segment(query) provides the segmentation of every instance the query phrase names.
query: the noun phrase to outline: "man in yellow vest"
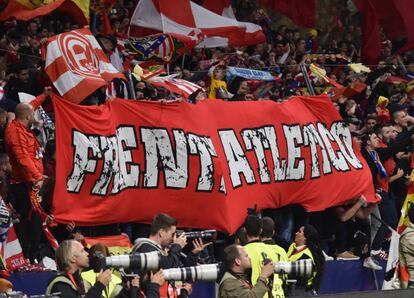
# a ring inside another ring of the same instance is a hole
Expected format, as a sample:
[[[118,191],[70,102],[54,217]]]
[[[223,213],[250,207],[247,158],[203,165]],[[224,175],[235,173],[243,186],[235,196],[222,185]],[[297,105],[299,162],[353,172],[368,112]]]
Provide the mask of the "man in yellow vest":
[[[251,282],[254,286],[257,281],[264,263],[269,260],[273,261],[277,261],[277,257],[275,252],[269,247],[261,241],[260,237],[262,230],[262,226],[261,219],[256,215],[250,215],[245,219],[244,227],[246,231],[248,242],[244,247],[248,254],[251,260],[252,272],[251,278]],[[264,295],[265,298],[272,297],[283,298],[285,297],[282,285],[284,283],[281,279],[278,274],[273,274],[273,282],[271,277],[268,281],[272,284],[270,292]],[[269,296],[270,293],[273,296]]]
[[[48,285],[46,292],[47,295],[60,292],[62,297],[82,297],[86,294],[88,298],[102,297],[102,292],[108,285],[111,281],[112,272],[108,269],[99,273],[96,278],[96,283],[86,292],[80,273],[84,269],[89,267],[89,261],[88,254],[85,250],[82,244],[74,240],[64,240],[56,251],[56,260],[57,266],[61,273],[51,280]]]
[[[286,251],[281,247],[275,243],[273,237],[275,233],[275,225],[273,219],[269,217],[262,217],[262,224],[261,241],[265,244],[268,249],[268,256],[274,263],[281,262],[288,262],[288,257]],[[286,279],[286,276],[281,276],[275,273],[275,277],[273,283],[273,288],[275,293],[280,293],[285,291],[283,289],[284,285],[284,279]]]

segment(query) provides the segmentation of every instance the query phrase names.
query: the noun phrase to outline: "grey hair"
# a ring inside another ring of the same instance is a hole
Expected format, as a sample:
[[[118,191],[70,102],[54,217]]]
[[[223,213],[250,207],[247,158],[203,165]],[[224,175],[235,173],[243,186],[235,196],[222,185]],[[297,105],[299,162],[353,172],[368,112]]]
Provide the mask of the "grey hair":
[[[56,251],[56,255],[55,258],[58,270],[61,271],[66,271],[69,269],[71,260],[73,256],[73,252],[72,248],[74,240],[64,240]]]

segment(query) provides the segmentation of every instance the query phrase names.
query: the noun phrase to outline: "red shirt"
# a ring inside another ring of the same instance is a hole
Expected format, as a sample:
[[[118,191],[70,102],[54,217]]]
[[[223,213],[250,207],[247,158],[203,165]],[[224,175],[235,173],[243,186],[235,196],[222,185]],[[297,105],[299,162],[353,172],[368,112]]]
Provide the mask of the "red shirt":
[[[16,119],[15,119],[6,127],[4,138],[7,152],[12,166],[11,183],[32,182],[43,179],[43,169],[41,147],[33,132]],[[42,94],[30,103],[35,110],[45,101],[46,97]]]

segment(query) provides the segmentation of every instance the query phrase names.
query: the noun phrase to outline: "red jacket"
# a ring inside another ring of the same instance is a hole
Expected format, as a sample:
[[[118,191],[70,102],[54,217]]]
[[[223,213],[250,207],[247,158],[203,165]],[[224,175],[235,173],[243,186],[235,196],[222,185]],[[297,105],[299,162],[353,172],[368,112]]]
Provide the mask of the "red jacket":
[[[41,147],[35,136],[31,130],[25,127],[22,123],[15,119],[6,127],[4,138],[7,152],[9,156],[12,167],[11,183],[32,182],[43,179],[43,171]],[[30,103],[35,110],[45,101],[46,97],[42,94]]]

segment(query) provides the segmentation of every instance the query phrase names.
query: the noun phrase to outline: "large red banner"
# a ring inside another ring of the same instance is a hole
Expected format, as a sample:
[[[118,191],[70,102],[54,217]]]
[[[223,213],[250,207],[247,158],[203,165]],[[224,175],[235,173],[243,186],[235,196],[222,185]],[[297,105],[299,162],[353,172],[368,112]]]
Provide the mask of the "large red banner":
[[[116,99],[100,106],[79,106],[55,97],[57,153],[57,173],[54,197],[54,215],[57,220],[63,222],[75,221],[79,225],[99,225],[112,223],[136,221],[150,223],[155,213],[164,212],[177,218],[181,227],[212,228],[233,233],[245,219],[247,209],[257,205],[258,209],[284,206],[290,204],[300,204],[310,211],[320,210],[339,204],[364,194],[370,202],[375,200],[370,171],[356,146],[352,142],[350,133],[327,96],[313,97],[295,97],[286,102],[280,104],[269,101],[245,102],[224,102],[220,100],[207,100],[194,105],[183,102],[167,103]]]

